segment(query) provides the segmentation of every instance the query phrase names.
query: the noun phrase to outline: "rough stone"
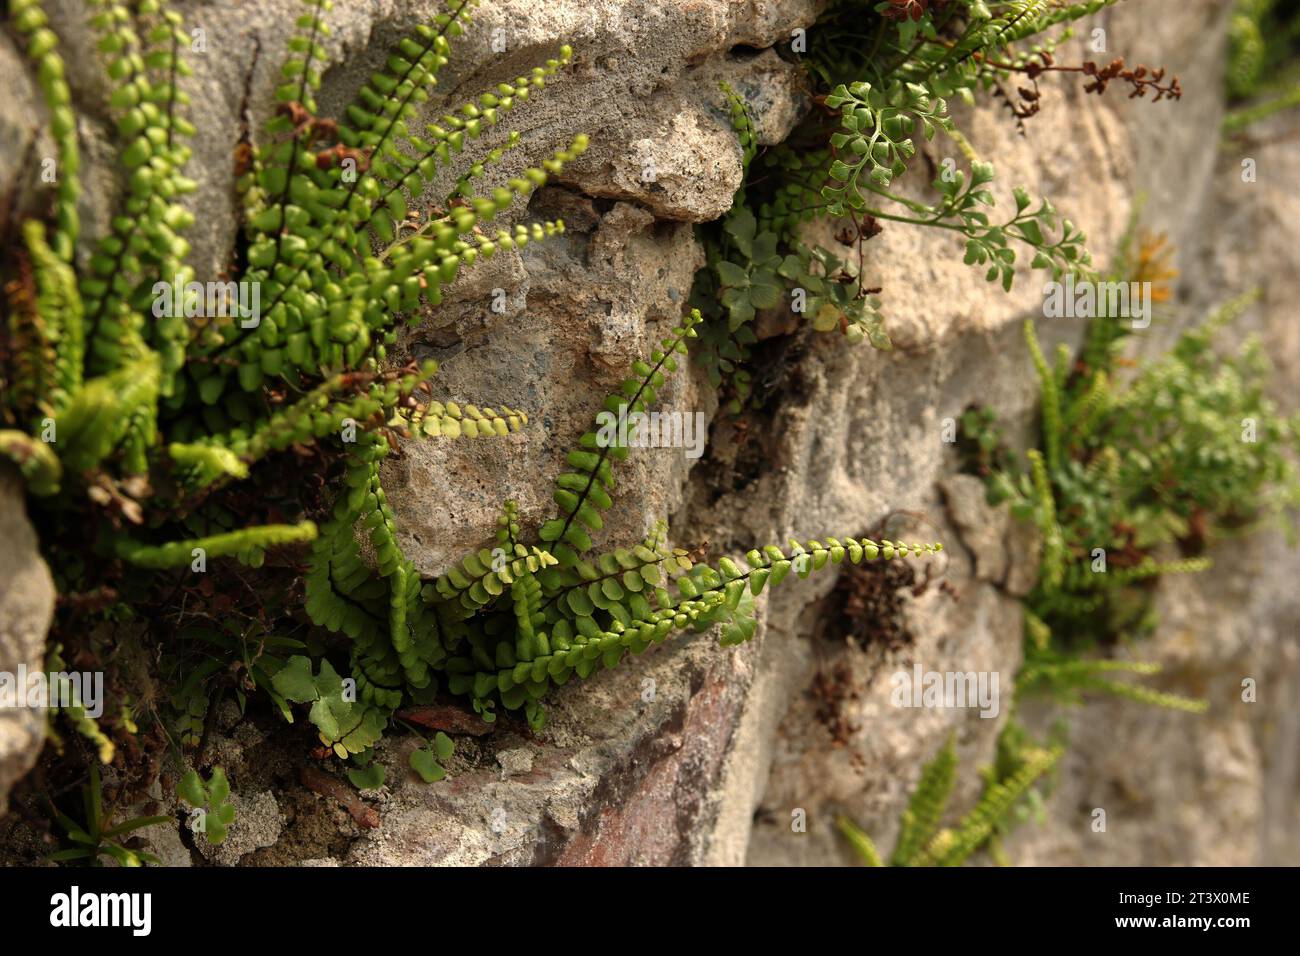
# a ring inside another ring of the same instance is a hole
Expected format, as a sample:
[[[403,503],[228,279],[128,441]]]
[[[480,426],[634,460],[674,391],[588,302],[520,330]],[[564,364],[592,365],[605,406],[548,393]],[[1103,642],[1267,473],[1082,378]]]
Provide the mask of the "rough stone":
[[[986,503],[940,434],[973,401],[995,409],[1018,447],[1030,440],[1037,392],[1018,326],[1041,309],[1041,277],[1022,275],[1009,296],[961,262],[961,241],[940,232],[889,224],[867,247],[866,280],[882,287],[894,352],[854,349],[772,324],[771,401],[744,436],[719,418],[701,461],[665,449],[631,457],[600,544],[630,542],[667,516],[677,544],[709,544],[714,555],[793,537],[866,533],[948,543],[933,568],[947,583],[904,596],[905,647],[849,649],[827,638],[833,576],[789,583],[765,603],[754,642],[723,651],[706,635],[684,637],[554,695],[541,733],[503,718],[490,734],[459,733],[448,780],[427,786],[407,767],[412,742],[396,736],[379,748],[387,785],[357,800],[381,825],[362,829],[334,801],[273,789],[307,757],[262,732],[238,731],[214,744],[243,801],[229,843],[210,859],[340,864],[850,863],[833,819],[847,812],[888,848],[921,764],[954,734],[965,770],[954,808],[970,805],[1008,707],[989,720],[968,711],[904,710],[889,704],[889,675],[906,668],[997,672],[1005,695],[1021,658],[1019,602],[1034,580],[1032,533]],[[747,98],[762,143],[781,141],[809,103],[798,69],[772,48],[815,19],[817,0],[493,1],[458,45],[428,117],[572,44],[575,62],[505,123],[523,138],[489,185],[588,131],[592,149],[531,201],[529,217],[566,219],[566,234],[471,269],[399,351],[441,362],[437,397],[526,409],[529,428],[502,441],[411,443],[384,471],[404,547],[424,576],[490,541],[501,501],[514,497],[528,530],[550,515],[550,478],[626,367],[679,319],[702,255],[692,228],[725,212],[740,178],[740,151],[730,130],[721,80]],[[1206,720],[1108,701],[1083,710],[1044,826],[1021,829],[1008,849],[1023,862],[1251,862],[1293,860],[1298,843],[1296,690],[1294,554],[1270,538],[1221,557],[1234,573],[1167,583],[1160,596],[1167,623],[1143,654],[1167,663],[1166,687],[1214,696]],[[1227,5],[1207,0],[1143,0],[1099,15],[1113,51],[1182,73],[1188,93],[1178,105],[1085,95],[1076,77],[1045,77],[1043,109],[1021,136],[997,103],[956,114],[978,155],[996,160],[998,209],[1008,207],[1012,184],[1046,195],[1085,231],[1103,261],[1141,191],[1150,195],[1145,218],[1179,246],[1189,307],[1262,277],[1265,301],[1242,328],[1261,330],[1282,367],[1281,394],[1295,395],[1300,339],[1287,310],[1295,300],[1296,158],[1282,134],[1231,147],[1220,159],[1208,145],[1223,113],[1218,82]],[[191,237],[200,280],[226,268],[235,230],[230,151],[246,116],[257,129],[270,111],[280,58],[296,3],[186,0],[177,9],[208,33],[209,54],[192,57],[198,228]],[[320,105],[336,114],[398,36],[439,8],[437,0],[378,0],[336,6]],[[74,1],[51,5],[70,54],[69,79],[80,102],[88,181],[82,218],[93,233],[117,196],[100,71]],[[37,663],[53,597],[15,498],[0,487],[17,576],[0,575],[0,611],[21,598],[22,613],[0,615],[0,652]],[[37,140],[31,85],[17,68],[1,69],[0,150],[11,176]],[[662,392],[666,408],[714,415],[717,402],[697,371],[683,367]],[[812,682],[842,665],[847,694],[838,704],[846,733],[829,733]],[[900,188],[918,196],[954,144],[942,138],[924,146]],[[0,715],[0,790],[35,757],[38,735],[8,751],[8,717]],[[1078,807],[1110,806],[1115,839],[1090,840]],[[1078,343],[1081,325],[1041,324],[1046,347]],[[1258,184],[1233,179],[1243,151],[1259,159]],[[1241,676],[1257,677],[1260,703],[1234,703]],[[1179,330],[1181,319],[1139,343],[1154,352]],[[0,37],[0,68],[16,58],[9,37]],[[504,313],[489,309],[497,288],[507,293]],[[804,811],[806,833],[790,829],[792,811]],[[1083,56],[1077,40],[1059,58]]]
[[[220,865],[236,865],[242,857],[260,848],[274,846],[283,829],[284,819],[274,794],[268,790],[248,795],[232,792],[231,800],[236,812],[235,822],[229,826],[225,839],[218,845],[211,844],[201,835],[195,836],[195,846],[206,859]]]
[[[1107,699],[1096,700],[1072,716],[1072,744],[1061,769],[1057,790],[1046,805],[1046,825],[1017,831],[1007,849],[1024,863],[1107,865],[1289,865],[1300,857],[1300,732],[1292,704],[1300,688],[1296,621],[1300,619],[1300,600],[1293,585],[1298,558],[1279,530],[1243,541],[1224,542],[1210,550],[1215,568],[1206,574],[1164,580],[1157,595],[1162,628],[1134,653],[1165,666],[1160,688],[1206,697],[1211,707],[1202,717],[1156,712]],[[1145,142],[1141,166],[1153,174],[1168,163],[1179,175],[1150,175],[1153,209],[1183,209],[1179,263],[1185,277],[1179,304],[1184,321],[1195,321],[1212,307],[1252,287],[1260,288],[1261,300],[1218,339],[1222,349],[1235,350],[1248,335],[1259,335],[1274,366],[1273,390],[1283,410],[1292,410],[1300,385],[1300,337],[1293,318],[1300,289],[1292,253],[1300,239],[1300,203],[1292,187],[1300,173],[1300,157],[1290,142],[1296,134],[1295,113],[1277,116],[1224,144],[1217,156],[1181,150],[1178,142]],[[1218,76],[1219,43],[1195,45],[1199,75]],[[1146,342],[1149,355],[1166,346],[1176,326]],[[1094,832],[1090,814],[1096,807],[1107,811],[1107,831]],[[1242,177],[1242,160],[1255,159],[1259,179],[1250,183]],[[1187,187],[1180,178],[1191,163],[1201,187]],[[1168,25],[1190,41],[1195,22]],[[1255,681],[1256,701],[1244,700],[1246,678]]]
[[[533,752],[527,748],[516,748],[498,752],[495,756],[504,776],[518,776],[531,772],[533,765]]]
[[[0,540],[6,544],[0,550],[0,672],[15,676],[21,666],[29,673],[41,671],[44,666],[45,636],[53,616],[55,597],[53,580],[39,552],[36,536],[26,516],[18,474],[9,466],[0,464]],[[0,707],[0,815],[7,809],[9,789],[36,763],[45,735],[45,711],[25,706]]]

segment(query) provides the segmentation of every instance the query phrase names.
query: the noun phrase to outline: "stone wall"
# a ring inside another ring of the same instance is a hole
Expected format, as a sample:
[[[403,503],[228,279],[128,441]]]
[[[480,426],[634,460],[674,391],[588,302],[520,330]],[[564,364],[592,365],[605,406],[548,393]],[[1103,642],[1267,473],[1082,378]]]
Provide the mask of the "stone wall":
[[[896,350],[847,349],[834,338],[776,334],[766,347],[773,398],[740,437],[698,373],[682,372],[664,393],[665,406],[715,415],[708,453],[697,463],[669,451],[634,456],[623,473],[606,540],[623,544],[666,516],[680,545],[708,542],[714,555],[795,537],[876,532],[948,543],[936,567],[952,587],[902,597],[907,647],[850,649],[836,632],[832,576],[790,583],[762,605],[758,638],[729,651],[705,636],[682,638],[554,695],[542,733],[505,721],[492,732],[452,710],[425,713],[427,724],[461,732],[448,782],[426,786],[403,769],[412,741],[393,736],[380,748],[390,782],[358,812],[301,785],[302,741],[230,714],[217,750],[239,796],[241,818],[217,862],[346,864],[849,863],[832,821],[846,811],[886,846],[923,762],[955,731],[965,773],[956,804],[969,804],[1004,717],[889,707],[887,673],[916,661],[928,670],[995,670],[1009,683],[1020,656],[1019,597],[1033,581],[1032,540],[962,475],[940,429],[974,400],[994,408],[1022,443],[1030,437],[1037,392],[1019,326],[1042,302],[1039,285],[1023,276],[1010,296],[961,263],[960,244],[936,231],[890,225],[868,245],[868,279],[882,287]],[[780,142],[809,104],[798,70],[772,47],[817,16],[813,0],[494,1],[485,4],[440,87],[454,103],[572,43],[575,63],[511,121],[524,140],[500,175],[586,131],[593,148],[532,202],[532,215],[565,218],[566,235],[473,269],[404,345],[413,356],[439,358],[438,396],[527,408],[531,427],[501,442],[420,443],[386,467],[406,551],[427,576],[490,537],[501,500],[515,498],[529,527],[549,516],[549,477],[630,361],[677,320],[702,253],[691,226],[720,217],[740,180],[740,155],[718,86],[724,79],[751,104],[762,143]],[[1167,686],[1212,697],[1208,718],[1159,713],[1123,702],[1094,704],[1072,717],[1076,737],[1042,825],[1017,832],[1012,858],[1041,863],[1275,862],[1298,843],[1296,714],[1285,706],[1296,686],[1294,553],[1266,538],[1222,554],[1225,573],[1171,583],[1161,596],[1166,622],[1148,655],[1168,664]],[[1286,307],[1296,300],[1285,257],[1299,227],[1283,184],[1295,175],[1295,146],[1260,144],[1260,181],[1247,189],[1235,180],[1236,155],[1216,152],[1225,11],[1215,0],[1132,0],[1096,18],[1112,51],[1183,75],[1184,101],[1156,104],[1085,95],[1074,78],[1045,78],[1043,110],[1021,135],[997,104],[958,113],[978,154],[996,160],[1000,204],[1016,183],[1047,196],[1088,234],[1095,257],[1106,258],[1139,191],[1149,195],[1145,223],[1171,235],[1185,275],[1179,314],[1259,280],[1270,284],[1251,322],[1268,336],[1291,387],[1300,375],[1300,339]],[[267,114],[293,2],[178,2],[189,24],[206,27],[210,52],[193,60],[199,223],[192,238],[201,279],[213,277],[227,257],[233,229],[229,151],[245,109],[256,124]],[[336,3],[321,108],[336,111],[398,35],[440,7],[429,0]],[[75,95],[92,106],[81,133],[90,145],[86,222],[102,224],[114,192],[97,70],[70,0],[59,5]],[[40,114],[6,37],[0,117],[6,171],[20,170]],[[13,552],[30,579],[1,577],[0,610],[24,600],[19,630],[39,634],[49,613],[48,579],[30,553]],[[817,675],[840,684],[836,732],[828,727]],[[1040,329],[1048,344],[1077,341],[1082,326],[1065,322]],[[1260,680],[1259,705],[1233,704],[1241,675]],[[191,862],[172,832],[153,837],[170,863]],[[1104,805],[1115,822],[1107,836],[1086,830],[1090,808]],[[0,724],[0,791],[18,745]],[[938,164],[952,147],[942,139],[922,149]],[[487,309],[496,288],[510,297],[505,315]],[[0,667],[20,652],[3,629]],[[791,832],[792,811],[805,811],[807,833]],[[504,29],[505,54],[489,49],[494,28]],[[647,157],[658,169],[653,184],[639,177]],[[5,520],[22,522],[7,490]]]

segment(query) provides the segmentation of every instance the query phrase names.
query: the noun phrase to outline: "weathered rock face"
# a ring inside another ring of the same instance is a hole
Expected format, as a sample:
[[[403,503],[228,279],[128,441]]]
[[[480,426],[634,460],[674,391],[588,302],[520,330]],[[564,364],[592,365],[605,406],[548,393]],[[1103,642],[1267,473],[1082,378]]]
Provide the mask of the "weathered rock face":
[[[14,470],[7,465],[0,468],[0,540],[5,544],[0,550],[0,672],[12,679],[22,667],[30,674],[41,669],[44,657],[44,639],[53,615],[55,594],[51,576],[38,551],[36,537],[26,517],[21,485]],[[45,716],[42,710],[24,706],[0,706],[0,807],[7,806],[10,787],[29,770],[38,757],[45,733]]]
[[[1162,582],[1158,606],[1164,624],[1140,655],[1164,664],[1169,688],[1185,688],[1212,701],[1208,714],[1192,720],[1100,700],[1073,720],[1075,746],[1065,757],[1059,793],[1047,805],[1048,825],[1018,831],[1010,847],[1015,859],[1027,862],[1066,864],[1291,865],[1300,857],[1300,733],[1293,704],[1300,687],[1300,655],[1297,644],[1300,598],[1294,585],[1298,557],[1279,530],[1212,549],[1212,573]],[[1288,140],[1296,131],[1294,115],[1279,116],[1226,143],[1204,170],[1205,187],[1192,190],[1181,259],[1188,311],[1194,316],[1240,291],[1258,286],[1261,303],[1221,336],[1225,348],[1234,349],[1249,335],[1259,335],[1276,368],[1272,388],[1282,408],[1292,411],[1300,384],[1300,336],[1292,315],[1300,287],[1292,251],[1300,237],[1300,204],[1291,185],[1300,173],[1300,156]],[[1107,810],[1107,832],[1094,833],[1089,825],[1093,808]],[[1164,142],[1166,159],[1180,155]]]
[[[934,236],[894,230],[872,241],[876,260],[914,262],[926,273],[900,318],[917,326],[917,343],[968,372],[921,379],[934,384],[928,394],[910,377],[878,376],[892,399],[862,386],[877,375],[849,372],[817,402],[818,428],[808,430],[815,457],[796,468],[788,513],[806,519],[820,492],[804,486],[807,478],[862,470],[864,496],[884,493],[872,514],[909,505],[948,520],[941,537],[955,545],[948,574],[961,599],[927,595],[908,610],[916,644],[908,654],[847,655],[854,696],[841,702],[841,719],[856,730],[838,747],[825,730],[823,695],[808,692],[808,672],[834,673],[837,658],[807,661],[815,653],[793,635],[808,634],[807,611],[774,598],[769,635],[784,611],[792,639],[763,649],[772,661],[759,674],[783,674],[784,689],[770,705],[781,714],[754,716],[756,745],[771,752],[753,763],[770,771],[746,858],[755,863],[850,861],[853,855],[832,830],[836,813],[846,812],[888,849],[921,766],[955,730],[964,783],[953,802],[958,813],[978,795],[976,767],[989,761],[1002,719],[981,719],[972,711],[901,710],[890,706],[890,675],[915,663],[935,672],[995,670],[1008,688],[1019,661],[1019,614],[1012,597],[1033,574],[1004,574],[1026,545],[1007,542],[1007,516],[975,514],[962,478],[943,478],[954,466],[937,451],[935,420],[977,400],[1015,423],[1034,408],[1032,376],[1019,335],[1019,319],[1040,309],[1037,285],[1009,298],[975,288],[969,274],[931,300],[932,270],[957,261],[956,254],[934,260]],[[1256,862],[1270,853],[1256,836],[1267,807],[1295,807],[1294,764],[1270,777],[1263,768],[1279,745],[1267,727],[1294,722],[1238,702],[1242,652],[1188,628],[1215,599],[1202,596],[1167,617],[1159,640],[1139,653],[1167,665],[1165,688],[1209,696],[1213,708],[1207,720],[1117,702],[1097,702],[1069,715],[1072,742],[1043,826],[1021,828],[1009,848],[1012,860],[1050,864]],[[980,155],[996,158],[1001,183],[1025,182],[1051,195],[1061,210],[1088,231],[1093,254],[1102,260],[1135,196],[1148,195],[1143,225],[1166,232],[1182,250],[1185,274],[1198,238],[1216,214],[1200,205],[1222,180],[1202,131],[1217,128],[1222,110],[1217,84],[1197,82],[1168,113],[1148,103],[1094,98],[1056,87],[1022,140],[993,109],[963,121]],[[1214,4],[1128,4],[1097,20],[1106,31],[1109,54],[1125,53],[1130,62],[1159,63],[1187,78],[1221,76],[1221,10]],[[1252,644],[1277,685],[1290,680],[1293,635],[1279,626],[1289,611],[1275,605],[1267,580],[1245,578],[1236,585],[1242,597],[1223,602],[1224,616],[1251,607],[1243,626],[1259,635]],[[843,409],[863,409],[872,424],[856,423],[850,433],[891,454],[873,468],[834,447]],[[1253,284],[1254,265],[1191,295],[1201,304]],[[1089,829],[1095,806],[1110,807],[1112,840]],[[1075,342],[1079,329],[1039,320],[1040,335]],[[1144,342],[1153,355],[1178,333],[1177,322]],[[1059,710],[1030,710],[1031,726],[1044,733]],[[1183,598],[1212,584],[1198,577],[1170,585]],[[1247,260],[1261,240],[1242,231],[1234,248]],[[892,312],[899,269],[881,271]],[[1186,653],[1176,665],[1163,646],[1176,633]],[[797,807],[808,815],[807,833],[792,832],[791,814]],[[911,256],[890,256],[892,241],[918,243]],[[918,496],[938,482],[946,507]],[[1277,309],[1262,314],[1265,325],[1287,324]],[[1201,820],[1200,837],[1189,841],[1185,828]],[[1295,555],[1277,555],[1282,567],[1295,568]],[[993,354],[982,353],[970,340],[978,335]],[[1200,317],[1190,308],[1179,311],[1183,322]],[[924,360],[908,355],[901,372]],[[936,452],[917,464],[927,443]],[[1237,571],[1241,558],[1222,561]]]
[[[623,545],[666,516],[678,545],[709,543],[714,555],[795,537],[866,533],[947,543],[929,586],[901,592],[901,647],[859,633],[865,652],[828,639],[842,610],[830,575],[787,584],[762,606],[759,636],[741,649],[721,650],[707,635],[681,639],[554,695],[542,733],[504,722],[489,734],[442,714],[431,725],[461,731],[448,782],[426,786],[405,769],[413,739],[394,736],[380,747],[389,783],[348,806],[317,780],[298,786],[305,739],[229,719],[217,756],[245,801],[245,834],[219,862],[412,864],[849,862],[832,824],[839,811],[853,816],[886,848],[921,765],[955,732],[965,772],[955,806],[969,805],[1005,714],[891,707],[888,675],[900,669],[997,672],[1006,703],[1020,656],[1019,598],[1034,582],[1033,540],[959,471],[944,425],[975,400],[995,410],[1020,441],[1028,440],[1038,394],[1018,326],[1042,307],[1039,280],[1023,275],[1009,296],[961,263],[960,242],[939,232],[891,225],[867,246],[868,283],[882,285],[896,351],[884,354],[801,332],[769,342],[768,405],[743,435],[722,416],[700,374],[683,369],[664,391],[664,406],[712,418],[709,451],[698,462],[675,450],[643,450],[625,466],[604,541]],[[385,472],[406,550],[426,576],[490,538],[501,501],[514,497],[528,527],[550,516],[550,477],[625,369],[678,319],[703,254],[691,228],[725,213],[740,179],[740,156],[718,86],[723,79],[750,103],[762,143],[780,142],[808,106],[799,70],[771,47],[816,17],[813,0],[654,0],[644,3],[502,0],[486,4],[443,79],[438,112],[572,44],[575,63],[505,124],[523,133],[500,178],[588,131],[593,148],[532,201],[530,215],[566,220],[566,235],[474,268],[403,345],[414,356],[440,359],[439,397],[526,408],[531,426],[505,441],[413,444]],[[1283,705],[1296,686],[1294,601],[1283,581],[1297,557],[1281,550],[1225,559],[1234,575],[1176,582],[1163,598],[1167,623],[1147,656],[1168,662],[1170,686],[1213,697],[1209,720],[1103,703],[1074,715],[1075,741],[1043,827],[1020,830],[1010,851],[1027,862],[1257,862],[1297,840],[1295,718]],[[1260,183],[1237,190],[1207,143],[1219,120],[1223,5],[1209,0],[1142,0],[1098,16],[1109,50],[1183,74],[1188,95],[1178,105],[1086,96],[1072,80],[1043,80],[1044,108],[1021,136],[998,106],[962,111],[958,121],[981,156],[996,160],[1001,204],[1016,183],[1047,196],[1088,233],[1095,256],[1105,259],[1139,190],[1150,194],[1145,221],[1180,245],[1196,302],[1248,284],[1258,268],[1278,269],[1257,318],[1295,383],[1300,337],[1282,318],[1295,278],[1282,257],[1300,216],[1285,214],[1296,158],[1281,145],[1259,147]],[[267,114],[294,3],[178,3],[189,24],[206,28],[209,53],[193,56],[196,112],[196,266],[204,279],[223,268],[234,232],[229,150],[246,111],[258,125]],[[380,0],[336,9],[321,109],[336,112],[399,35],[440,6],[428,0]],[[82,125],[92,158],[87,223],[102,222],[113,191],[98,111]],[[0,107],[0,129],[29,130],[30,88],[4,71],[14,95]],[[90,53],[72,60],[74,92],[94,108],[104,94]],[[1039,328],[1047,344],[1077,341],[1083,327],[1065,320]],[[1110,807],[1113,839],[1092,839],[1085,809]],[[1193,243],[1209,223],[1231,223],[1232,244]],[[61,22],[74,50],[89,48],[67,2]],[[1234,704],[1242,676],[1259,680],[1260,704]],[[936,166],[954,146],[942,140],[923,148]],[[1269,258],[1256,255],[1265,226],[1278,241]],[[904,188],[924,189],[925,158]]]

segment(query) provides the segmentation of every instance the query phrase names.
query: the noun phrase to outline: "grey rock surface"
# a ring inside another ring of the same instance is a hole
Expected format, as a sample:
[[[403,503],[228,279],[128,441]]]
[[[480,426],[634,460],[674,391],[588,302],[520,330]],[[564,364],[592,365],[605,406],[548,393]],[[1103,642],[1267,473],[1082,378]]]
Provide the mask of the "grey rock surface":
[[[27,519],[18,475],[8,464],[0,465],[0,579],[0,671],[15,679],[20,667],[31,673],[43,670],[45,635],[53,616],[55,596],[53,580],[38,550],[37,539]],[[7,806],[9,790],[35,763],[45,737],[45,710],[27,706],[0,706],[0,812]]]
[[[1163,624],[1154,641],[1139,648],[1141,657],[1165,665],[1164,688],[1204,696],[1212,703],[1207,715],[1194,719],[1126,707],[1117,701],[1096,701],[1073,720],[1075,745],[1065,758],[1058,794],[1047,804],[1048,825],[1017,832],[1009,850],[1021,861],[1060,864],[1294,865],[1300,858],[1300,730],[1294,705],[1300,686],[1300,598],[1294,586],[1297,556],[1279,529],[1241,542],[1225,542],[1210,552],[1216,567],[1208,574],[1167,579],[1161,583],[1158,605]],[[1282,409],[1293,412],[1300,387],[1300,337],[1294,317],[1300,290],[1293,251],[1300,240],[1300,204],[1291,188],[1300,172],[1300,158],[1293,144],[1298,122],[1294,113],[1279,115],[1226,142],[1205,171],[1206,188],[1193,191],[1180,264],[1184,274],[1182,312],[1191,320],[1246,289],[1259,288],[1260,302],[1218,337],[1221,348],[1235,351],[1247,336],[1259,336],[1274,366],[1273,391]],[[1107,810],[1107,831],[1094,832],[1079,807]],[[1243,161],[1253,160],[1256,177],[1243,177]]]
[[[832,626],[839,612],[833,575],[788,584],[763,605],[756,640],[728,651],[706,636],[684,637],[554,695],[541,733],[505,720],[490,733],[464,732],[473,715],[438,715],[458,742],[446,782],[424,785],[407,767],[415,739],[395,734],[380,746],[385,786],[341,800],[329,786],[298,784],[310,739],[243,726],[214,744],[238,794],[252,794],[217,862],[336,864],[851,863],[833,820],[847,812],[887,848],[921,765],[954,733],[966,771],[953,810],[970,805],[1007,709],[987,719],[970,710],[905,710],[890,705],[890,675],[903,668],[996,672],[1006,694],[1020,659],[1019,598],[1034,582],[1033,538],[962,475],[943,426],[975,401],[995,409],[1018,445],[1030,439],[1037,394],[1019,324],[1041,309],[1041,279],[1023,274],[1009,296],[961,262],[961,242],[933,231],[890,225],[867,246],[866,279],[882,287],[895,351],[881,353],[802,333],[773,340],[772,400],[744,435],[721,416],[700,372],[683,367],[662,393],[665,407],[710,418],[710,452],[696,461],[675,450],[649,450],[628,460],[602,542],[624,544],[669,517],[675,542],[721,554],[794,537],[868,533],[947,543],[929,584],[901,597],[907,646],[847,646]],[[486,2],[443,77],[429,117],[573,44],[574,63],[504,124],[523,138],[497,174],[503,178],[588,131],[592,149],[531,201],[529,218],[565,218],[566,235],[472,269],[401,346],[409,356],[438,358],[437,397],[525,408],[530,427],[502,441],[412,443],[384,474],[405,548],[423,575],[439,574],[460,553],[489,543],[501,501],[514,497],[528,529],[550,516],[550,477],[629,364],[677,322],[703,254],[692,229],[727,210],[742,167],[718,82],[725,81],[749,102],[763,144],[783,140],[809,103],[798,69],[772,48],[817,16],[815,0],[555,0]],[[1008,850],[1023,863],[1283,862],[1298,849],[1296,692],[1295,555],[1269,537],[1223,558],[1233,574],[1170,582],[1161,598],[1166,623],[1147,655],[1167,663],[1166,686],[1215,700],[1207,719],[1101,702],[1074,715],[1075,739],[1042,826],[1021,829]],[[1088,96],[1074,77],[1045,78],[1043,109],[1022,136],[997,104],[957,112],[975,152],[997,161],[999,209],[1017,183],[1046,196],[1088,233],[1094,256],[1104,261],[1140,192],[1149,195],[1145,220],[1180,248],[1187,310],[1262,278],[1265,302],[1247,321],[1267,337],[1293,399],[1300,345],[1293,317],[1296,157],[1284,134],[1239,146],[1260,160],[1257,184],[1233,183],[1240,156],[1208,147],[1223,112],[1219,84],[1226,5],[1212,0],[1139,0],[1100,14],[1110,51],[1182,73],[1187,94],[1177,105]],[[235,230],[230,150],[246,117],[256,130],[267,115],[294,3],[187,0],[176,7],[207,34],[208,53],[192,57],[198,221],[191,238],[200,280],[226,268]],[[336,113],[397,37],[442,6],[432,0],[336,4],[320,106]],[[69,49],[73,94],[85,104],[86,228],[104,223],[115,192],[99,69],[74,0],[52,4]],[[5,550],[27,588],[19,617],[0,616],[1,651],[36,659],[53,596],[30,547]],[[5,67],[0,112],[4,169],[14,171],[39,137],[30,82]],[[35,755],[0,714],[0,793]],[[942,139],[924,147],[902,188],[919,194],[953,145]],[[1078,343],[1082,323],[1039,323],[1045,347]],[[1079,807],[1110,807],[1110,836],[1093,840]],[[8,495],[0,513],[21,542],[26,528]],[[1259,703],[1237,703],[1243,676],[1259,681]],[[1178,330],[1173,324],[1143,341],[1154,352]],[[497,288],[507,293],[504,313],[488,308]],[[3,38],[0,67],[17,57]],[[1084,56],[1077,40],[1059,58]],[[827,680],[843,691],[828,705]]]

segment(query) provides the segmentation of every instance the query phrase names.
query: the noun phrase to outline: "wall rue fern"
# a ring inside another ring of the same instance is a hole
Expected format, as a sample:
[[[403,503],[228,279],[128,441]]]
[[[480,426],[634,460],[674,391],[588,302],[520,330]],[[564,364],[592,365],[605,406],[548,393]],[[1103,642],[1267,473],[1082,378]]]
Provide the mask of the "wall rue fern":
[[[974,104],[978,93],[1002,100],[1020,125],[1040,111],[1039,79],[1051,73],[1076,73],[1086,79],[1085,92],[1101,94],[1114,82],[1127,85],[1132,96],[1156,101],[1181,97],[1180,81],[1159,69],[1125,67],[1122,57],[1107,63],[1059,64],[1053,54],[1072,32],[1054,29],[1095,15],[1116,0],[1055,4],[1040,0],[959,0],[935,5],[926,0],[903,4],[863,0],[833,0],[789,55],[803,65],[814,93],[814,109],[782,144],[760,151],[742,96],[730,87],[722,91],[742,149],[745,179],[730,213],[719,224],[701,228],[708,263],[697,277],[694,300],[709,320],[700,359],[715,385],[727,382],[733,412],[751,400],[753,315],[784,303],[820,332],[841,331],[852,343],[866,339],[876,348],[890,348],[879,290],[863,285],[864,244],[891,222],[953,231],[964,239],[964,261],[1009,291],[1028,254],[1030,267],[1054,277],[1094,275],[1084,233],[1046,198],[1036,198],[1019,186],[1012,191],[1015,211],[995,216],[994,164],[979,157],[949,116],[948,103],[955,98]],[[915,163],[919,136],[928,142],[941,133],[950,140],[954,155],[944,159],[933,180],[933,202],[905,196],[896,183]],[[847,256],[805,241],[802,227],[816,220],[832,220],[837,228],[836,240],[857,250]]]

